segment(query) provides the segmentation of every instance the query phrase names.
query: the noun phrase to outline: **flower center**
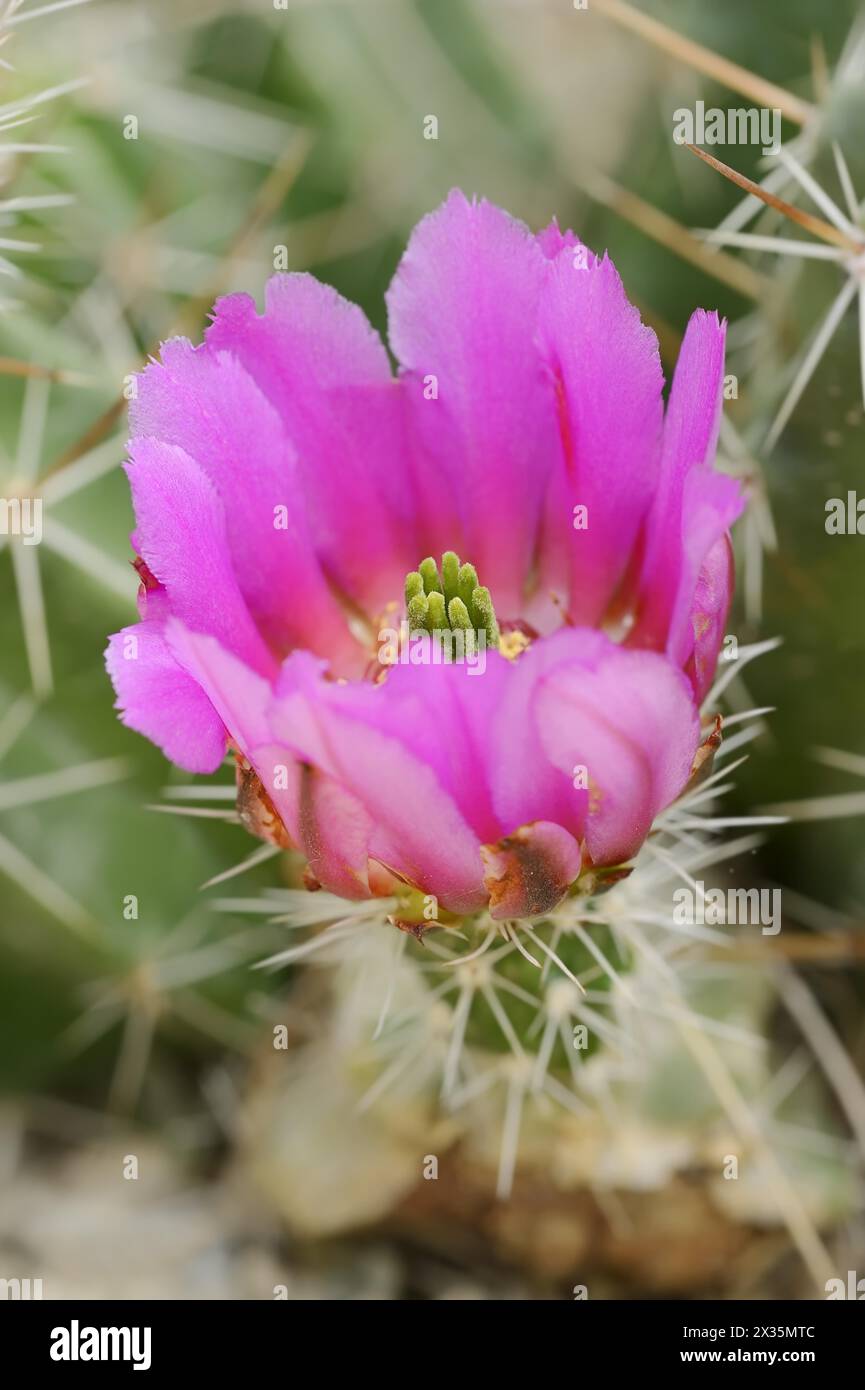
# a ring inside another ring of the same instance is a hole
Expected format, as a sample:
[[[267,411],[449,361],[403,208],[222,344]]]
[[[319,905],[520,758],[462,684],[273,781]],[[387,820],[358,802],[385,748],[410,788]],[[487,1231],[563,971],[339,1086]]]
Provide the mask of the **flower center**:
[[[483,632],[485,647],[498,647],[500,638],[498,625],[489,589],[479,584],[477,571],[471,563],[461,563],[454,551],[443,553],[440,570],[432,556],[423,560],[417,570],[409,572],[405,581],[405,598],[409,623],[412,630],[425,629],[431,633],[463,632],[467,645],[474,645]]]

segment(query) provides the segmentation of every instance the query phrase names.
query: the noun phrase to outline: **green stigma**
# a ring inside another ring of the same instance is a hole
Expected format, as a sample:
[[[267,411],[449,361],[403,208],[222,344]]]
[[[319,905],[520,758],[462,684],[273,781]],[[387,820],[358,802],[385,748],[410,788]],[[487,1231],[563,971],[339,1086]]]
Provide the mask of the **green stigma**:
[[[461,630],[468,635],[484,633],[485,646],[498,648],[500,634],[489,589],[479,584],[477,571],[472,564],[462,564],[454,551],[443,553],[440,570],[433,557],[424,558],[416,571],[409,572],[405,581],[405,599],[409,623],[413,630],[425,629],[432,633]]]

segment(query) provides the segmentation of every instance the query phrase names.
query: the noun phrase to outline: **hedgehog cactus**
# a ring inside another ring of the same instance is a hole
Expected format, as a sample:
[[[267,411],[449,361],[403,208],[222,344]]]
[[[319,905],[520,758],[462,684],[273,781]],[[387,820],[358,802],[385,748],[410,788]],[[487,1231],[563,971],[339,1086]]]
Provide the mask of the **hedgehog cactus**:
[[[862,1088],[843,1054],[856,1030],[856,822],[792,828],[755,861],[764,824],[860,814],[862,795],[815,796],[808,762],[808,713],[819,756],[837,774],[861,776],[851,682],[858,553],[853,540],[863,427],[857,317],[865,316],[857,29],[841,49],[842,15],[813,47],[815,81],[809,97],[795,24],[784,25],[775,79],[796,72],[796,95],[777,88],[786,140],[767,165],[733,147],[710,173],[669,136],[687,52],[724,86],[763,100],[764,82],[660,25],[637,23],[641,39],[666,51],[661,91],[629,40],[604,61],[564,44],[522,43],[521,20],[510,15],[488,46],[494,61],[457,64],[425,124],[423,187],[441,193],[452,178],[456,135],[465,177],[503,190],[528,217],[565,207],[615,239],[671,365],[679,355],[668,395],[654,336],[628,301],[615,267],[554,222],[536,234],[489,204],[453,193],[416,227],[389,291],[385,344],[357,308],[308,274],[277,275],[260,311],[245,293],[219,299],[200,346],[170,333],[193,335],[216,293],[243,285],[257,293],[273,268],[325,265],[365,306],[413,201],[418,94],[457,57],[465,26],[458,12],[433,25],[431,6],[394,28],[393,7],[370,7],[362,44],[334,43],[341,22],[326,4],[263,22],[206,14],[178,60],[174,34],[150,36],[146,84],[139,43],[110,6],[97,54],[76,8],[5,0],[0,29],[34,76],[11,77],[1,125],[15,197],[7,197],[9,270],[46,242],[33,279],[22,278],[1,367],[7,405],[0,559],[9,553],[0,875],[14,887],[2,1009],[15,1083],[140,1118],[185,1143],[217,1183],[238,1155],[297,1229],[316,1236],[425,1205],[441,1250],[449,1211],[463,1222],[462,1187],[479,1193],[491,1220],[561,1254],[559,1216],[597,1198],[611,1240],[633,1189],[647,1189],[652,1265],[668,1201],[699,1259],[709,1241],[701,1216],[679,1214],[684,1187],[754,1228],[782,1219],[820,1291],[832,1270],[823,1235],[860,1197],[842,1126],[862,1139]],[[801,895],[786,897],[785,933],[675,918],[673,902],[708,887],[755,895],[773,865]],[[124,439],[111,436],[130,401],[129,478],[140,619],[114,634],[107,657],[123,722],[195,777],[171,775],[164,803],[148,814],[164,763],[106,717],[109,692],[95,656],[105,632],[128,621],[133,580],[120,562]],[[739,674],[762,643],[763,551],[780,550],[765,577],[768,632],[783,634],[786,648],[753,678]],[[785,691],[725,816],[717,800],[763,716]],[[195,896],[237,874],[249,873],[249,897]],[[25,44],[31,18],[65,27],[60,41]],[[673,1292],[726,1285],[727,1271],[677,1278]],[[272,37],[274,60],[256,78],[244,50]],[[735,526],[738,586],[745,594],[720,656],[732,588]],[[424,80],[381,84],[381,52]],[[70,95],[93,61],[118,80]],[[630,1242],[623,1263],[641,1291],[654,1288]],[[25,504],[39,507],[39,541],[15,523]],[[36,234],[45,214],[75,204],[47,239]],[[258,840],[234,853],[230,829],[237,820]],[[418,1182],[436,1157],[448,1178],[438,1188]],[[136,91],[120,137],[116,91]],[[604,7],[607,19],[631,25],[627,4]],[[807,965],[825,960],[851,967],[810,976]],[[495,74],[508,59],[513,102]],[[236,915],[258,915],[259,928],[236,930]],[[843,511],[843,523],[824,527],[824,513]]]
[[[724,329],[713,314],[695,313],[685,338],[665,417],[657,342],[628,301],[614,267],[553,225],[536,237],[498,209],[455,193],[416,229],[389,293],[391,345],[403,368],[392,381],[385,350],[359,312],[307,275],[272,279],[263,316],[243,294],[221,300],[202,346],[171,340],[141,378],[133,406],[129,474],[136,511],[141,621],[112,638],[107,658],[124,719],[190,772],[213,772],[230,745],[238,755],[246,823],[306,856],[309,883],[349,899],[398,898],[402,920],[458,921],[485,912],[501,922],[542,917],[585,881],[615,872],[636,854],[658,813],[684,791],[700,744],[699,704],[713,676],[733,582],[727,528],[743,507],[739,484],[712,469],[721,403]],[[397,617],[414,645],[406,659],[381,645]]]
[[[720,737],[715,727],[702,739],[699,706],[714,676],[733,580],[728,528],[744,505],[738,483],[712,469],[721,405],[725,327],[698,310],[685,337],[666,412],[657,342],[627,298],[615,268],[553,224],[537,236],[495,207],[454,193],[415,230],[388,295],[391,346],[402,367],[393,381],[385,351],[359,311],[305,274],[272,279],[262,316],[244,294],[220,300],[202,346],[173,339],[141,376],[132,409],[129,475],[135,507],[141,621],[112,638],[107,657],[123,718],[190,772],[214,772],[229,747],[237,757],[240,817],[255,834],[304,857],[306,889],[323,891],[324,941],[385,920],[411,937],[414,965],[443,972],[431,999],[456,991],[441,1060],[445,1099],[470,1081],[464,1058],[512,1053],[515,1096],[553,1086],[565,1097],[584,1057],[617,1033],[609,995],[630,967],[633,942],[597,914],[596,899],[626,875],[658,816],[702,775]]]

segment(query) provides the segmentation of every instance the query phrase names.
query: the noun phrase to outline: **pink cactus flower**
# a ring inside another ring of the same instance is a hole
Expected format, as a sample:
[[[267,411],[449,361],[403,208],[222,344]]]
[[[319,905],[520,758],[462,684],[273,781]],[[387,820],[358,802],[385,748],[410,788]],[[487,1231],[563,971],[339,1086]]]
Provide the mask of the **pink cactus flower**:
[[[515,918],[548,913],[585,872],[620,865],[635,855],[658,813],[683,791],[700,741],[699,706],[712,680],[732,592],[729,527],[743,507],[738,483],[712,470],[722,398],[724,330],[716,315],[697,310],[688,326],[666,407],[656,337],[629,302],[614,266],[553,225],[536,237],[502,210],[454,191],[413,233],[387,296],[390,347],[401,367],[395,379],[384,346],[359,309],[307,274],[277,275],[268,282],[263,314],[244,293],[219,300],[201,346],[172,339],[139,378],[127,470],[135,508],[141,621],[110,638],[107,659],[123,719],[191,773],[212,773],[230,748],[239,759],[241,815],[261,834],[303,852],[310,882],[350,899],[413,889],[436,898],[445,913]],[[411,638],[382,657],[385,632]]]

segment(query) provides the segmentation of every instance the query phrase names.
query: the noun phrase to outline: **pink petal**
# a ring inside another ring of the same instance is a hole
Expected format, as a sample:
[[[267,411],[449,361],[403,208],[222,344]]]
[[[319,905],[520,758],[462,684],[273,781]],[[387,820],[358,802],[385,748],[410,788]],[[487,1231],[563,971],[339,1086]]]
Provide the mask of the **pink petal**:
[[[400,599],[404,574],[421,559],[415,537],[413,488],[404,445],[401,393],[392,378],[388,355],[361,310],[307,274],[274,275],[267,284],[265,313],[258,316],[253,299],[243,293],[218,300],[214,322],[205,336],[208,351],[226,351],[238,359],[279,414],[297,458],[314,546],[332,580],[372,614],[389,600]]]
[[[527,652],[511,665],[501,699],[489,726],[488,757],[494,772],[495,807],[499,821],[506,831],[534,821],[553,821],[564,827],[577,839],[582,838],[588,809],[588,791],[575,785],[573,768],[563,770],[547,757],[537,714],[538,694],[553,671],[573,660],[574,642],[562,634],[535,641]],[[599,649],[605,647],[606,639],[586,630],[582,637],[586,648],[594,641]]]
[[[326,887],[350,897],[369,894],[368,859],[376,860],[427,893],[437,894],[444,908],[459,912],[476,910],[485,904],[479,839],[453,797],[461,791],[470,799],[466,811],[477,814],[485,799],[475,786],[480,771],[473,758],[465,757],[474,738],[472,717],[460,729],[454,708],[446,725],[439,722],[447,713],[421,698],[411,675],[426,676],[440,668],[392,671],[384,685],[365,683],[342,684],[325,679],[323,664],[298,651],[285,661],[276,691],[210,638],[193,634],[174,621],[167,629],[171,648],[179,663],[200,683],[238,746],[254,768],[294,842],[309,855],[314,874]],[[483,685],[485,677],[469,678],[465,668],[450,667],[468,686]],[[396,677],[409,674],[404,692]]]
[[[566,229],[563,233],[558,225],[557,219],[553,217],[552,221],[536,235],[537,244],[548,259],[554,260],[565,247],[573,249],[582,245],[579,239],[571,229]]]
[[[724,534],[711,548],[699,572],[690,617],[690,623],[693,645],[690,657],[684,668],[693,686],[697,703],[701,704],[713,681],[719,653],[724,637],[733,588],[734,570],[732,549],[728,536]]]
[[[494,845],[483,846],[481,851],[486,869],[484,881],[490,896],[490,914],[495,919],[544,915],[553,910],[580,874],[581,856],[578,842],[559,825],[547,822],[537,822],[520,828]]]
[[[349,898],[369,897],[368,856],[370,821],[362,805],[335,782],[296,756],[289,747],[275,742],[269,716],[273,698],[273,688],[209,637],[195,634],[173,620],[167,626],[167,639],[175,660],[206,695],[235,744],[252,767],[293,843],[306,855],[315,878],[330,891]]]
[[[423,512],[425,549],[436,555],[450,547],[475,564],[502,617],[516,617],[521,610],[522,591],[532,563],[542,498],[557,445],[550,393],[532,339],[545,265],[543,252],[524,226],[485,201],[470,202],[455,189],[442,206],[416,226],[387,296],[391,347],[402,365]]]
[[[744,503],[739,485],[732,478],[712,472],[722,404],[725,328],[715,315],[699,309],[690,320],[678,360],[665,419],[661,477],[648,522],[645,556],[639,583],[639,612],[628,642],[666,650],[677,664],[686,665],[693,649],[693,630],[690,617],[699,575],[708,554],[742,510]]]
[[[682,543],[680,572],[671,615],[666,647],[667,653],[678,666],[684,667],[692,655],[695,638],[692,616],[696,598],[698,579],[715,547],[726,538],[730,528],[744,508],[744,497],[738,480],[700,466],[692,469],[685,481],[682,502]]]
[[[513,824],[502,824],[494,804],[493,787],[497,773],[489,734],[513,670],[497,652],[486,652],[484,669],[457,664],[391,666],[385,685],[345,698],[360,719],[372,722],[433,768],[437,779],[479,840],[494,839]]]
[[[231,740],[249,760],[253,749],[270,741],[271,733],[267,715],[273,692],[272,684],[208,634],[197,633],[175,618],[170,618],[165,625],[165,640],[175,660],[189,676],[197,682],[218,714]],[[272,790],[268,779],[262,777],[269,795]]]
[[[340,896],[353,900],[371,897],[369,852],[372,823],[362,804],[335,781],[307,762],[297,759],[284,747],[273,744],[257,747],[253,754],[256,768],[271,799],[278,808],[293,843],[306,857],[311,872],[321,886]]]
[[[372,822],[361,803],[335,781],[306,764],[299,764],[299,778],[297,843],[307,857],[312,872],[327,890],[349,898],[370,897],[369,862]]]
[[[562,451],[545,512],[541,591],[556,590],[573,623],[595,625],[601,621],[623,576],[656,486],[660,452],[663,378],[656,339],[629,301],[612,262],[589,256],[583,269],[575,265],[573,251],[566,247],[549,266],[539,314],[538,343],[554,385]],[[586,507],[586,516],[573,514],[577,506]]]
[[[194,348],[186,339],[176,339],[162,345],[162,362],[152,362],[138,380],[138,393],[130,411],[133,434],[156,437],[161,443],[179,447],[196,462],[211,481],[223,504],[227,538],[237,582],[254,618],[274,646],[285,651],[298,644],[334,659],[337,666],[359,667],[362,656],[347,627],[346,618],[329,589],[313,547],[297,462],[279,416],[238,361],[228,354]]]
[[[577,769],[586,768],[589,790],[585,843],[594,864],[615,865],[634,855],[648,833],[655,816],[679,794],[687,781],[699,739],[699,719],[688,681],[665,658],[653,653],[624,650],[593,630],[567,629],[537,645],[552,647],[563,659],[558,663],[548,654],[534,658],[540,668],[532,711],[543,750],[551,763],[570,779]],[[533,647],[523,660],[533,657]]]
[[[155,742],[170,760],[189,772],[203,774],[215,772],[225,756],[226,736],[223,724],[200,685],[181,668],[166,643],[157,623],[146,621],[126,628],[111,637],[106,653],[106,665],[118,695],[116,704],[125,725]]]
[[[126,470],[130,481],[137,523],[136,540],[142,558],[164,589],[171,613],[194,630],[210,633],[256,670],[265,673],[275,670],[273,659],[254,625],[236,579],[228,545],[223,505],[205,474],[182,449],[153,440],[135,440]]]
[[[453,728],[440,726],[429,717],[432,712],[409,693],[405,701],[397,688],[401,670],[391,674],[384,686],[340,685],[325,681],[309,661],[298,654],[287,660],[270,717],[278,741],[335,781],[363,805],[372,823],[369,845],[370,856],[425,892],[437,895],[444,908],[458,912],[474,911],[484,904],[479,838],[446,785],[457,773],[454,756],[445,750]],[[471,763],[459,773],[464,784],[477,768]],[[470,682],[464,668],[450,667],[449,671]],[[471,738],[471,730],[463,730],[463,737]]]

